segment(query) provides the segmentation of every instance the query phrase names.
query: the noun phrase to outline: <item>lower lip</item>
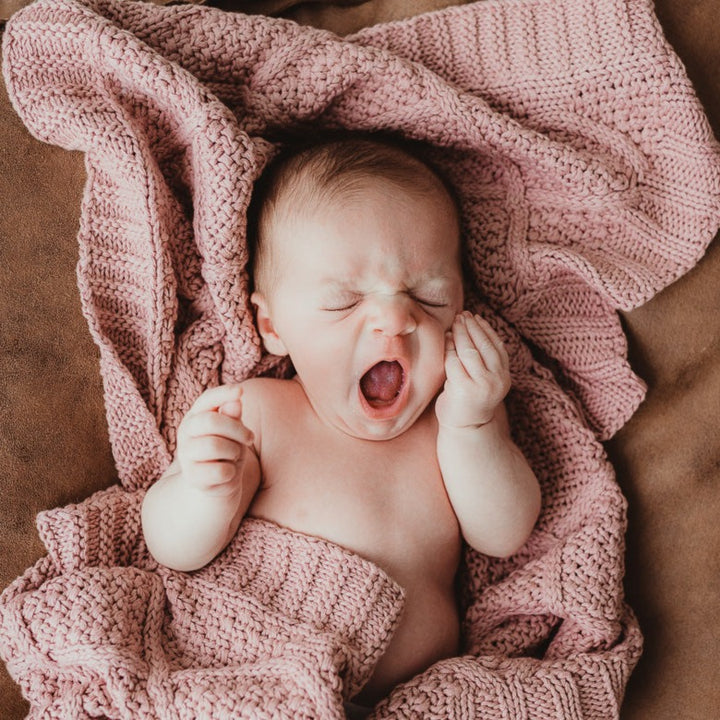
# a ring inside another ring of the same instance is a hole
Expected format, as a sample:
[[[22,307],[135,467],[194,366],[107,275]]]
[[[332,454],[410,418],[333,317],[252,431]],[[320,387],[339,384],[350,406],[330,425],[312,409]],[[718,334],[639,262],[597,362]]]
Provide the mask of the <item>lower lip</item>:
[[[374,407],[368,402],[358,384],[358,394],[361,406],[365,414],[372,420],[388,420],[397,417],[403,410],[407,403],[409,392],[409,383],[406,378],[398,394],[392,402],[376,407]]]

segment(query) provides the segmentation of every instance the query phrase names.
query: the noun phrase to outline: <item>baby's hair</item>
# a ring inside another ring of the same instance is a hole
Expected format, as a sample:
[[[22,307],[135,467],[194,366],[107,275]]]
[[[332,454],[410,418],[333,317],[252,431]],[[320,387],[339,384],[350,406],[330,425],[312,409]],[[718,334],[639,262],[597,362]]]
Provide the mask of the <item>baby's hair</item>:
[[[311,145],[293,146],[279,153],[268,165],[255,186],[248,214],[248,243],[251,255],[252,274],[256,288],[264,288],[270,280],[270,249],[266,240],[269,228],[277,213],[291,211],[300,213],[307,208],[316,208],[321,201],[329,202],[339,197],[347,197],[363,190],[369,179],[382,179],[407,192],[423,196],[444,191],[457,208],[454,192],[442,175],[406,141],[398,141],[376,136],[351,135],[334,137]]]

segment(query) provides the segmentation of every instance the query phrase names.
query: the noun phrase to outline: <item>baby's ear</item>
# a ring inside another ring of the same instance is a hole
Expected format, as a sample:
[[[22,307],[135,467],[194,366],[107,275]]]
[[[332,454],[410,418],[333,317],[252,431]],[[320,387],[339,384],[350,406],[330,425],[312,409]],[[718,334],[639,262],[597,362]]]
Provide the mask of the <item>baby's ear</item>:
[[[258,330],[263,340],[266,350],[275,355],[282,356],[286,356],[288,352],[283,342],[275,330],[273,322],[271,318],[267,301],[261,293],[256,291],[252,293],[250,300],[256,309],[256,319]]]

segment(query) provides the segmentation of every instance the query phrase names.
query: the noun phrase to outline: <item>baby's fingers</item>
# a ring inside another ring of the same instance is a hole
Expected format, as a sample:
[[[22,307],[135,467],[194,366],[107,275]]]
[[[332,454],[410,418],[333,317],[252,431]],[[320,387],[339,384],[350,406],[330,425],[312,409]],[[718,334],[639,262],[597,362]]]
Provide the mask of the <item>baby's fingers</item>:
[[[179,439],[184,442],[205,436],[217,436],[247,445],[252,443],[254,439],[253,433],[236,417],[214,410],[210,410],[200,413],[188,413],[181,425]]]
[[[454,322],[452,332],[454,345],[458,359],[461,364],[466,375],[472,378],[477,378],[487,373],[489,368],[483,356],[469,332],[466,318],[464,314],[457,316]]]
[[[240,459],[245,449],[245,445],[223,437],[209,435],[194,438],[183,448],[183,461],[191,463],[211,463],[217,461],[229,461],[234,463]]]
[[[465,342],[473,347],[482,360],[482,368],[478,362],[474,369],[486,369],[495,374],[499,374],[507,372],[509,368],[509,358],[503,342],[487,321],[466,311],[461,315],[462,321],[460,325],[465,331],[461,333]],[[468,371],[473,375],[473,368],[468,367]]]
[[[228,461],[217,461],[213,462],[200,463],[196,467],[199,471],[195,476],[200,486],[206,491],[225,494],[232,491],[231,483],[238,475],[238,467],[236,462]]]
[[[239,384],[229,384],[216,386],[205,391],[198,397],[188,412],[187,416],[197,415],[210,411],[218,411],[223,405],[230,404],[240,403],[242,395],[242,386]]]
[[[449,382],[454,383],[460,382],[468,379],[468,375],[462,362],[458,356],[458,352],[452,332],[448,331],[445,337],[445,368],[446,376]]]

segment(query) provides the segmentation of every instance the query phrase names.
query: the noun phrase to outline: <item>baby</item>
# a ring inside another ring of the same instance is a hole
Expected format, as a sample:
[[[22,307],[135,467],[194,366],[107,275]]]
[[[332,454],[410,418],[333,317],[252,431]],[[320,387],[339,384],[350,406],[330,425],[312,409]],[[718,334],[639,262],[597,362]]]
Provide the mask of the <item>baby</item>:
[[[408,152],[381,140],[333,140],[274,162],[259,196],[252,302],[266,350],[291,359],[296,375],[289,380],[258,378],[210,389],[199,397],[179,426],[176,459],[149,491],[143,503],[143,527],[149,549],[158,562],[178,570],[194,570],[208,563],[229,544],[245,515],[262,518],[299,532],[319,536],[373,561],[406,590],[406,605],[397,631],[357,701],[371,703],[387,694],[395,685],[459,650],[459,622],[454,587],[463,538],[479,552],[494,556],[512,555],[525,543],[537,519],[541,494],[534,474],[510,436],[503,401],[510,385],[508,356],[499,337],[485,321],[463,310],[463,288],[458,211],[449,190],[434,172]]]

